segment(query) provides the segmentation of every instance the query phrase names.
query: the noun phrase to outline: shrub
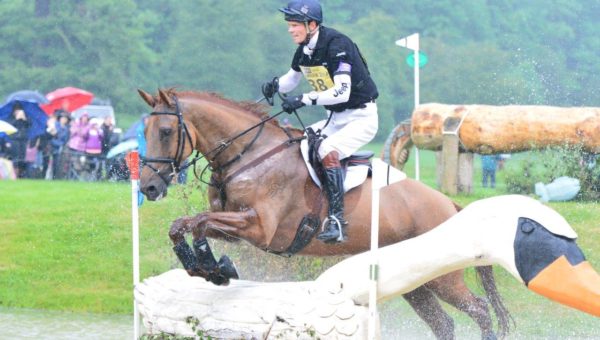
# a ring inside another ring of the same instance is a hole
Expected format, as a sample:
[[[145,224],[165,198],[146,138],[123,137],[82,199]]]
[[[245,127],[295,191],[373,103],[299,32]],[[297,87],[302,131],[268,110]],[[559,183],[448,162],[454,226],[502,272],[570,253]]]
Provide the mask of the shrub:
[[[561,147],[549,147],[541,151],[534,152],[530,152],[520,162],[513,162],[507,165],[504,172],[507,189],[510,193],[526,194],[534,192],[535,183],[540,182],[547,184],[559,177],[563,176],[567,176],[579,179],[581,188],[577,198],[582,200],[593,201],[600,199],[600,165],[596,162],[597,156],[584,151],[580,145],[568,145]]]

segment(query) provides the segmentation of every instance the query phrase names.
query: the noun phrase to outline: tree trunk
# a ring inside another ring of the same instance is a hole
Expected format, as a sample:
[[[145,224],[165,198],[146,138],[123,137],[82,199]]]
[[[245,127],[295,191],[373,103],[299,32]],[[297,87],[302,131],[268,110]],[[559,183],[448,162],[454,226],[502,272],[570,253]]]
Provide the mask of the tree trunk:
[[[442,146],[443,134],[443,123],[447,117],[456,117],[462,120],[458,129],[461,150],[483,154],[510,153],[542,148],[550,146],[581,145],[584,150],[594,153],[600,153],[600,108],[587,107],[567,108],[544,106],[525,106],[451,105],[431,103],[421,105],[413,112],[411,124],[411,137],[416,146],[423,149],[440,150]]]

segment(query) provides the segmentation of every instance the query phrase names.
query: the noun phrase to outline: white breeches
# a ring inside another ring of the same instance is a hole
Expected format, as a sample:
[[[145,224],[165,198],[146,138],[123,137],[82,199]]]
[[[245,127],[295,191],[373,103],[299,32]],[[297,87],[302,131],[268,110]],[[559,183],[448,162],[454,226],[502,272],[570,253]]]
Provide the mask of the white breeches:
[[[333,151],[337,151],[340,159],[346,158],[357,151],[372,140],[376,134],[378,129],[378,120],[377,107],[376,103],[367,103],[365,108],[347,110],[340,112],[329,112],[333,115],[328,125],[323,130],[323,127],[327,121],[326,119],[311,125],[311,128],[315,131],[321,129],[323,134],[328,136],[321,144],[318,151],[321,160],[329,153]]]

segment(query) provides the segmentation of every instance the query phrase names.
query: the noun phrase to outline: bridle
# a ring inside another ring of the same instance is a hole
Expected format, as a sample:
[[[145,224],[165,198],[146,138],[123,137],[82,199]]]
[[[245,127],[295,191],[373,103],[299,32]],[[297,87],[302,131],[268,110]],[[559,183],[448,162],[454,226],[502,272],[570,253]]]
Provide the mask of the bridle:
[[[219,173],[240,159],[251,147],[262,133],[265,123],[277,117],[285,111],[281,111],[260,121],[260,122],[252,126],[232,137],[220,142],[217,146],[203,155],[198,150],[192,160],[185,164],[181,165],[183,155],[185,148],[185,141],[187,140],[193,150],[193,143],[188,129],[185,123],[179,102],[177,96],[172,95],[172,98],[175,103],[175,112],[152,111],[149,116],[168,115],[177,117],[178,123],[176,155],[172,158],[162,157],[150,158],[144,156],[141,160],[142,165],[148,167],[160,177],[168,187],[172,180],[179,172],[184,171],[193,165],[194,170],[194,175],[202,182],[208,185],[216,186],[213,180],[209,182],[202,180],[203,175],[206,170],[210,170],[214,173]],[[215,159],[233,143],[237,139],[257,128],[259,128],[256,134],[249,143],[245,145],[241,152],[229,160],[217,166]],[[162,163],[171,165],[171,172],[166,175],[149,163]],[[205,157],[208,161],[206,166],[198,177],[196,170],[196,162]],[[287,130],[282,128],[287,133],[289,140],[283,144],[296,143],[299,139],[292,137]],[[296,116],[299,118],[296,112]]]
[[[185,141],[186,139],[193,148],[193,143],[188,129],[183,119],[183,117],[177,97],[173,96],[176,112],[166,112],[154,111],[150,113],[150,116],[167,115],[177,117],[178,127],[177,136],[177,144],[176,155],[172,158],[162,157],[156,158],[142,157],[142,165],[148,167],[153,171],[168,185],[176,174],[188,168],[192,163],[185,164],[182,168],[181,163],[181,159],[183,155],[185,147]],[[149,164],[150,163],[154,163],[171,164],[171,172],[167,175],[162,174],[159,169]]]

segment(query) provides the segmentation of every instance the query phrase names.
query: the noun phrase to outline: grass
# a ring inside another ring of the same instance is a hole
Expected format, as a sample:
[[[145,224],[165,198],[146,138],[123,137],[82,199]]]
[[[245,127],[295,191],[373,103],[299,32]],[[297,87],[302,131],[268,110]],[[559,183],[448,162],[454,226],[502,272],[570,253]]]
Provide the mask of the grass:
[[[0,182],[0,306],[117,314],[130,313],[132,296],[131,203],[129,183],[86,183],[76,182],[19,180]],[[500,268],[496,268],[499,289],[517,323],[516,338],[600,338],[600,319],[554,303],[527,290]],[[178,217],[205,210],[204,189],[192,183],[185,186],[178,186],[171,189],[167,198],[158,202],[146,203],[140,208],[141,274],[142,279],[179,266],[167,236],[170,221]],[[260,280],[301,280],[312,279],[339,259],[303,258],[282,259],[246,245],[228,245],[212,243],[217,256],[226,253],[233,258],[245,279]],[[600,269],[600,210],[595,203],[567,202],[549,204],[569,221],[580,237],[578,243],[593,266]],[[390,329],[399,334],[430,334],[428,330],[402,299],[395,299],[382,305],[384,332],[388,338],[398,338]],[[465,205],[474,200],[503,193],[504,182],[500,171],[497,190],[481,188],[478,159],[476,158],[473,195],[452,197],[460,204]],[[459,337],[466,338],[478,337],[478,329],[466,316],[447,306],[457,325]],[[435,186],[435,161],[432,153],[421,151],[421,177],[426,184]],[[466,276],[467,284],[480,294],[473,270],[469,269]],[[414,156],[404,168],[410,177],[414,175]],[[378,153],[382,145],[371,145],[370,149]]]

